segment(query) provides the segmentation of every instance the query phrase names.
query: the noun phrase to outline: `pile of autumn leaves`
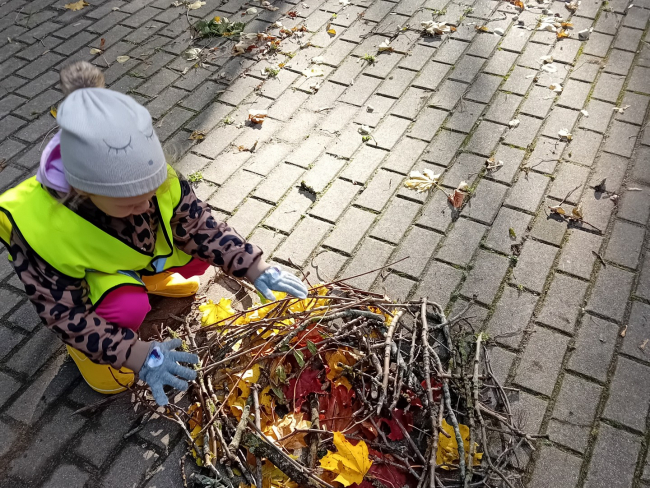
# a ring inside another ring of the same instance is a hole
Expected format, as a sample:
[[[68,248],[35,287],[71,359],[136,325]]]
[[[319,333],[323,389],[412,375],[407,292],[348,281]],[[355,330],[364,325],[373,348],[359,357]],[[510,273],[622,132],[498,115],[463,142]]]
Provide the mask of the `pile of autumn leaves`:
[[[361,391],[358,376],[350,373],[364,355],[359,349],[325,343],[325,328],[316,323],[307,326],[284,347],[285,354],[278,355],[277,345],[285,334],[284,328],[293,329],[299,325],[290,319],[273,325],[273,330],[251,328],[252,333],[233,347],[234,355],[250,348],[251,354],[239,355],[223,368],[217,370],[211,378],[219,400],[227,415],[239,422],[253,388],[259,388],[259,410],[261,430],[268,439],[294,459],[300,460],[303,449],[308,448],[311,425],[310,398],[316,395],[318,399],[320,439],[332,438],[334,449],[321,456],[316,466],[316,475],[333,486],[373,488],[373,480],[388,488],[409,486],[415,488],[418,480],[405,469],[395,469],[401,465],[389,454],[381,453],[382,437],[394,442],[404,440],[403,428],[406,432],[414,432],[413,418],[423,404],[415,393],[405,388],[396,409],[389,413],[385,409],[371,421],[364,411],[364,405],[356,393]],[[203,327],[210,326],[223,337],[243,326],[248,327],[265,318],[277,304],[257,305],[243,315],[233,310],[230,300],[222,299],[217,303],[209,302],[200,306]],[[441,466],[458,464],[458,448],[452,427],[443,422],[444,435],[440,435],[436,462]],[[327,287],[315,288],[311,292],[322,298],[291,301],[287,312],[311,311],[308,318],[324,314],[330,301],[325,296],[329,291]],[[298,488],[298,484],[289,478],[269,461],[265,460],[262,468],[263,488]],[[202,423],[198,402],[189,409],[192,419],[189,426],[196,443],[200,448]],[[368,361],[361,364],[361,371],[377,376]],[[373,307],[364,307],[369,311],[383,315],[387,325],[392,317]],[[247,460],[253,470],[257,460],[250,453]],[[464,440],[470,436],[467,428],[462,425]],[[475,459],[475,464],[481,463],[479,453]],[[370,389],[370,381],[366,379],[365,388]],[[469,452],[469,443],[465,442],[465,452]],[[285,295],[277,293],[276,297],[281,300]],[[441,385],[436,381],[438,396]],[[250,420],[254,422],[252,409]]]

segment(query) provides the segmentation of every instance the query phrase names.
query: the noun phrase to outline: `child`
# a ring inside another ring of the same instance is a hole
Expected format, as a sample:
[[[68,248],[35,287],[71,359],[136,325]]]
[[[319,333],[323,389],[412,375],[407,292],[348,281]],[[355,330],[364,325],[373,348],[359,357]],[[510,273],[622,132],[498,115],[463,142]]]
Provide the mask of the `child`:
[[[87,383],[101,393],[118,393],[134,382],[134,371],[148,384],[157,403],[164,406],[168,401],[163,385],[185,390],[196,375],[195,371],[178,363],[198,363],[197,355],[176,351],[182,341],[140,341],[137,332],[150,308],[147,293],[173,297],[193,295],[199,289],[198,277],[211,265],[220,267],[229,275],[250,280],[266,298],[274,300],[271,290],[282,291],[304,299],[308,291],[296,277],[264,262],[261,249],[245,241],[235,230],[211,217],[210,208],[197,198],[189,184],[168,167],[149,112],[130,97],[104,88],[103,74],[89,63],[79,62],[61,69],[61,87],[67,96],[58,111],[57,120],[61,129],[45,148],[37,175],[0,195],[0,239],[9,250],[9,258],[41,320],[63,340]]]

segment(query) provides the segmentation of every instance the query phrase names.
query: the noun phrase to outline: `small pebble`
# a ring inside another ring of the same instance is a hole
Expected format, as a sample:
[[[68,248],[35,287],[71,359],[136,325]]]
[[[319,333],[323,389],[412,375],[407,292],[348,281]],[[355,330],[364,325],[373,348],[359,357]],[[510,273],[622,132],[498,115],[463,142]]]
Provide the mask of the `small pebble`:
[[[367,107],[367,112],[371,112],[370,113],[374,112],[374,107],[373,107],[369,105]]]

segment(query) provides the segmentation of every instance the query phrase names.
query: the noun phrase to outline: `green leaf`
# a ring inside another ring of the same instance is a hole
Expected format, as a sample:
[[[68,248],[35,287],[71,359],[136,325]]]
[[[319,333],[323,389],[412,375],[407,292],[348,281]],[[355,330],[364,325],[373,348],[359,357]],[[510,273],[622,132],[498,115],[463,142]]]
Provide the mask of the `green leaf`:
[[[280,404],[286,404],[287,402],[283,392],[280,388],[276,387],[271,387],[272,390],[276,396]]]
[[[281,365],[279,366],[278,366],[276,370],[276,374],[281,383],[286,383],[286,373],[283,366]]]
[[[516,233],[514,229],[513,228],[509,228],[509,234],[511,238],[516,239]]]
[[[309,350],[312,355],[314,355],[318,354],[318,350],[315,344],[312,342],[308,340],[307,343],[308,350]]]
[[[294,349],[293,354],[298,364],[301,369],[303,367],[305,363],[303,354],[299,351]]]

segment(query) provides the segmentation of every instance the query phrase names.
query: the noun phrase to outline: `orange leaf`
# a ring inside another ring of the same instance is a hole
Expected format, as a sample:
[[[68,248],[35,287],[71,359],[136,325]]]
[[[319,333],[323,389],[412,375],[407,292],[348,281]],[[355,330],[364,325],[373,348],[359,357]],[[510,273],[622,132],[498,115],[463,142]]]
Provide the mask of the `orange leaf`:
[[[569,37],[569,33],[565,30],[562,30],[557,33],[557,38],[560,39]]]
[[[478,25],[475,29],[476,31],[483,32],[489,32],[489,28],[488,30],[487,26],[482,26],[478,27]]]

